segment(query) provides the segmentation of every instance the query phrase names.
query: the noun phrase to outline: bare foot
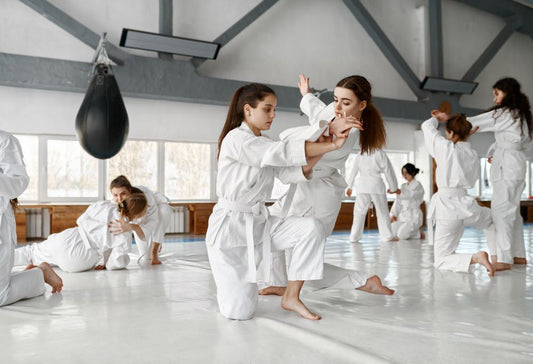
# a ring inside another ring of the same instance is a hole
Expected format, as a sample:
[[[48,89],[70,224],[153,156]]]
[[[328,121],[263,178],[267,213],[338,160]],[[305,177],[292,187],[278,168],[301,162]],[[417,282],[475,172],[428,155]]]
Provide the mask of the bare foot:
[[[37,267],[43,271],[44,278],[45,282],[51,286],[52,288],[52,293],[57,293],[61,292],[63,285],[62,279],[57,274],[48,263],[44,262]]]
[[[393,295],[395,291],[395,290],[390,289],[382,284],[381,279],[376,275],[373,276],[369,278],[368,278],[364,286],[362,286],[358,288],[356,288],[356,290],[360,290],[366,292],[375,294],[388,295]]]
[[[106,269],[105,265],[97,265],[93,268],[96,270],[106,270]]]
[[[494,266],[490,263],[487,253],[483,251],[479,251],[472,256],[471,262],[475,263],[480,264],[487,268],[489,277],[490,276],[494,276],[495,270]]]
[[[423,229],[420,229],[420,239],[423,240],[426,238],[426,237],[425,233]]]
[[[36,266],[31,263],[27,265],[24,269],[25,270],[29,270],[35,268],[37,268],[37,266]]]
[[[157,256],[152,256],[151,260],[151,264],[154,265],[160,265],[161,263],[161,262],[158,258]]]
[[[301,315],[303,318],[311,320],[320,320],[322,317],[312,312],[305,306],[301,300],[297,299],[292,300],[287,298],[283,295],[281,302],[281,307],[286,310],[293,311]]]
[[[496,263],[492,263],[493,267],[494,267],[495,271],[499,271],[508,270],[510,269],[510,264],[505,263],[495,262]]]
[[[525,258],[514,257],[514,259],[513,263],[515,264],[519,264],[524,265],[522,264],[527,264],[527,259]]]
[[[270,286],[259,290],[259,295],[274,295],[283,296],[286,290],[286,287],[276,286]]]
[[[392,242],[396,241],[399,241],[399,238],[395,236],[395,237],[392,238],[388,241],[394,241]]]

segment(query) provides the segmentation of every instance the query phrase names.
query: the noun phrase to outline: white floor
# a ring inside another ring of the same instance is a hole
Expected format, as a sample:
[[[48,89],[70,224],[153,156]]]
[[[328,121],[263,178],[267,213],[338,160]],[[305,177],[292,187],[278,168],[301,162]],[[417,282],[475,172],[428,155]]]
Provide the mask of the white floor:
[[[415,241],[380,243],[376,231],[364,235],[363,243],[349,244],[347,233],[334,235],[327,241],[326,262],[380,275],[388,286],[397,290],[393,297],[333,289],[302,293],[303,301],[324,318],[313,323],[281,309],[279,296],[260,297],[255,319],[243,322],[227,320],[218,314],[214,287],[203,240],[187,241],[179,237],[170,238],[163,248],[161,266],[138,265],[134,260],[126,271],[99,271],[71,274],[59,272],[65,282],[62,294],[51,294],[49,288],[44,296],[0,308],[0,363],[255,363],[514,363],[533,363],[533,265],[517,266],[490,279],[484,269],[478,268],[471,274],[433,271],[433,251],[425,242]],[[459,250],[473,252],[484,248],[483,237],[479,231],[470,229],[466,233]],[[525,228],[529,263],[533,261],[533,225]]]

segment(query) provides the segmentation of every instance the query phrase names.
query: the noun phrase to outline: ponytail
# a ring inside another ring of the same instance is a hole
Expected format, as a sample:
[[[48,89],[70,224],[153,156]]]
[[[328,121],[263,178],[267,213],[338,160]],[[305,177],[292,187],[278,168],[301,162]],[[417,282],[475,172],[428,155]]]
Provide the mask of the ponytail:
[[[9,201],[14,213],[15,213],[17,208],[19,204],[18,198],[13,198],[15,199],[10,199],[10,201]]]
[[[240,126],[244,118],[244,107],[247,103],[253,108],[268,95],[275,95],[274,91],[269,87],[265,85],[257,83],[253,83],[241,87],[235,91],[229,106],[227,117],[223,128],[218,140],[218,147],[217,160],[220,154],[221,145],[223,140],[230,131]]]

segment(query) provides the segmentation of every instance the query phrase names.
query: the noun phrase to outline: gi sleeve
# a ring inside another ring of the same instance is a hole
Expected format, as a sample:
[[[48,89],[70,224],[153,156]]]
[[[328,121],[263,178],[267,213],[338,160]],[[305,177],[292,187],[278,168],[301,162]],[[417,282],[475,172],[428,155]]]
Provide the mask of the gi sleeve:
[[[16,198],[22,194],[28,186],[29,180],[23,158],[22,150],[18,141],[15,137],[7,133],[6,132],[6,137],[2,138],[0,149],[0,196],[10,199]]]

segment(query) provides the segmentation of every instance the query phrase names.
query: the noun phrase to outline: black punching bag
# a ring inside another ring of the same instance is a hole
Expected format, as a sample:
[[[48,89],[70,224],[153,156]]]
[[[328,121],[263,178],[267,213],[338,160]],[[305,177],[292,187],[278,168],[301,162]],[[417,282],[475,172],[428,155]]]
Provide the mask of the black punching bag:
[[[129,129],[129,124],[127,112],[117,83],[111,71],[111,66],[104,64],[97,64],[95,73],[90,83],[81,106],[76,117],[76,130],[79,142],[83,149],[96,158],[103,159],[111,158],[119,152],[126,141]]]

